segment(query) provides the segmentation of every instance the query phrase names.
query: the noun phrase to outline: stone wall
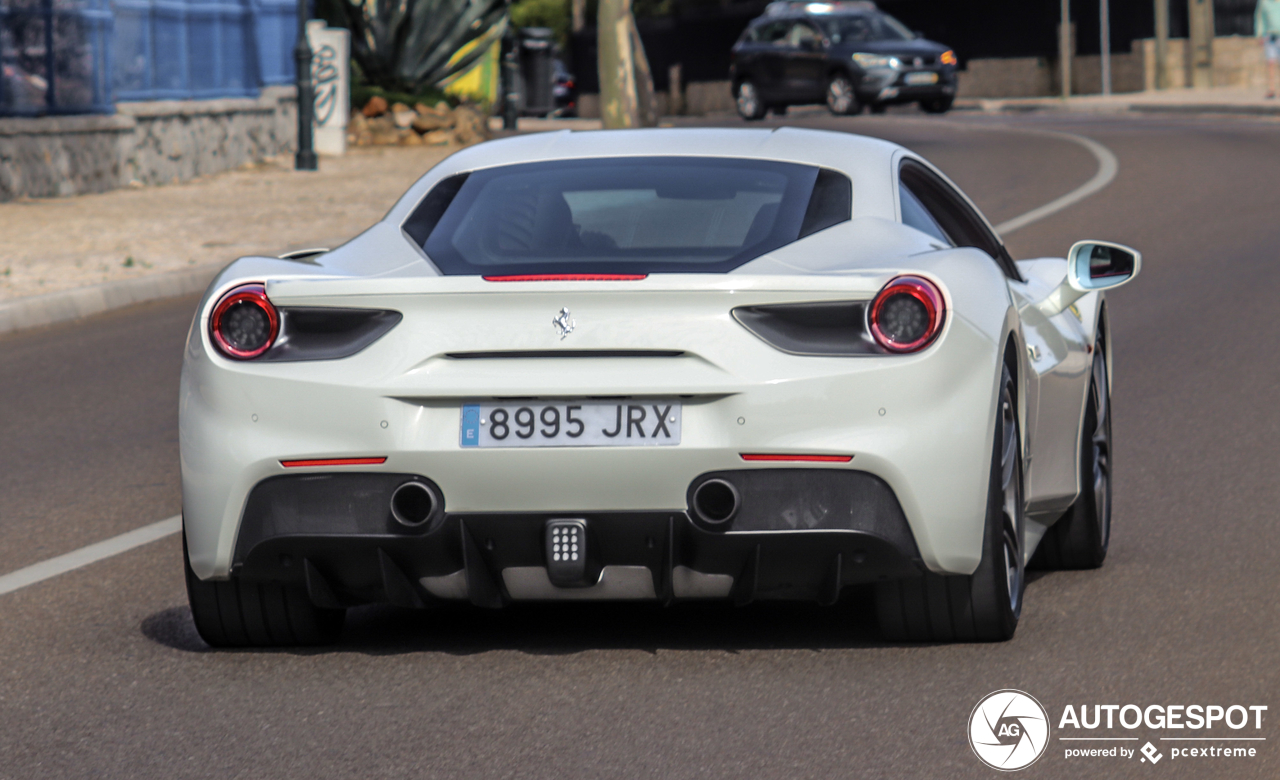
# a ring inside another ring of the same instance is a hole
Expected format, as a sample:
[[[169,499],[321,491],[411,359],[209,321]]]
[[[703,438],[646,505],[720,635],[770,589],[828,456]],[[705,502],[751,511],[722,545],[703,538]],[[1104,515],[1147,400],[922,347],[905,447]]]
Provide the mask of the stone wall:
[[[1221,36],[1214,39],[1212,46],[1213,65],[1212,80],[1213,86],[1230,87],[1264,88],[1266,84],[1266,65],[1261,42],[1258,38],[1243,36]],[[1191,85],[1191,66],[1186,39],[1170,39],[1166,51],[1165,62],[1170,88],[1183,88]],[[1156,89],[1156,53],[1154,39],[1135,41],[1135,49],[1143,60],[1145,89]]]
[[[973,59],[959,75],[959,98],[1007,98],[1049,96],[1060,92],[1057,58]],[[1213,86],[1261,88],[1265,86],[1266,66],[1260,43],[1255,37],[1224,36],[1213,39]],[[1134,40],[1132,53],[1116,53],[1112,55],[1112,91],[1116,94],[1156,89],[1155,40]],[[1099,55],[1075,56],[1072,66],[1072,93],[1079,95],[1099,94],[1101,90],[1101,64]],[[1170,88],[1186,88],[1192,83],[1186,39],[1169,39],[1165,58]]]
[[[124,151],[136,126],[129,117],[92,115],[59,117],[0,119],[0,202],[20,197],[45,197],[104,191],[118,187],[128,180],[122,176]]]
[[[981,59],[969,61],[965,70],[959,72],[958,98],[1006,98],[1051,96],[1059,94],[1061,87],[1058,61],[1042,57],[1033,58]],[[1143,60],[1140,53],[1116,53],[1111,55],[1112,93],[1138,92],[1144,88]],[[1101,94],[1101,59],[1099,55],[1075,56],[1072,65],[1072,94]]]
[[[293,87],[269,87],[257,98],[118,104],[116,115],[0,119],[0,202],[22,197],[53,197],[105,191],[119,187],[171,183],[226,170],[292,150],[296,135],[296,104]]]

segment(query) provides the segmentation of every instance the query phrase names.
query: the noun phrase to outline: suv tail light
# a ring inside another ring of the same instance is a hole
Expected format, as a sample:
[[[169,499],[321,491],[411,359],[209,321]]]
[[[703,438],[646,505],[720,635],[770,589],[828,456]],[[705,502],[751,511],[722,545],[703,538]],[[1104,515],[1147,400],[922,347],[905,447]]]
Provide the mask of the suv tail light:
[[[920,277],[904,276],[892,280],[878,293],[871,306],[868,317],[871,332],[877,343],[887,351],[898,353],[914,352],[924,348],[936,337],[944,322],[945,308],[943,296],[934,284]]]
[[[253,359],[265,353],[275,341],[279,333],[280,319],[277,311],[267,297],[263,284],[254,283],[236,287],[224,295],[216,305],[210,318],[210,335],[218,349],[228,357],[240,360]]]

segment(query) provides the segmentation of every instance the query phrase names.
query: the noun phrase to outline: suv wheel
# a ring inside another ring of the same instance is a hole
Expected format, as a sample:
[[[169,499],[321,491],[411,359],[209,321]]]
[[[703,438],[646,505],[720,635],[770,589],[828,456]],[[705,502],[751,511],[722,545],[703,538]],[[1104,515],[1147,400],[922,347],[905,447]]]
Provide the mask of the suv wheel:
[[[766,107],[760,98],[756,87],[752,81],[744,80],[738,84],[736,91],[736,107],[739,114],[742,118],[751,121],[760,120],[765,116]]]
[[[862,107],[859,103],[852,84],[848,77],[842,74],[836,74],[829,80],[826,93],[826,102],[831,113],[838,116],[853,115],[859,113]]]
[[[949,111],[952,107],[954,100],[952,97],[940,97],[927,100],[922,100],[919,105],[924,112],[932,114],[943,114]]]

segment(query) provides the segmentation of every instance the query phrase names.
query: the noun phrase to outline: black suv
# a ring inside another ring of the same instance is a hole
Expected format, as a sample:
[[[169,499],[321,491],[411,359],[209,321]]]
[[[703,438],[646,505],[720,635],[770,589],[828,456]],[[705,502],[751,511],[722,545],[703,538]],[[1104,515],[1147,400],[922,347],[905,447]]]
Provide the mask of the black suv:
[[[825,102],[833,114],[856,115],[865,106],[880,114],[888,104],[917,102],[925,112],[943,113],[950,109],[956,92],[956,58],[954,52],[940,44],[923,39],[870,2],[776,2],[767,7],[765,14],[751,22],[731,51],[731,77],[738,113],[748,120],[762,119],[769,110],[782,114],[788,105]]]

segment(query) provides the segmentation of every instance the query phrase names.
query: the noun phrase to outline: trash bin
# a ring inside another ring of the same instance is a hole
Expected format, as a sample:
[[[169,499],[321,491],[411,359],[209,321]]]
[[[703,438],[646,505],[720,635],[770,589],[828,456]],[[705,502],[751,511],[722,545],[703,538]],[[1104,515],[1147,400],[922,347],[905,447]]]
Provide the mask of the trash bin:
[[[524,89],[523,114],[531,116],[545,116],[554,110],[553,86],[554,72],[553,58],[554,54],[554,33],[550,28],[523,28],[520,32],[520,68]]]

